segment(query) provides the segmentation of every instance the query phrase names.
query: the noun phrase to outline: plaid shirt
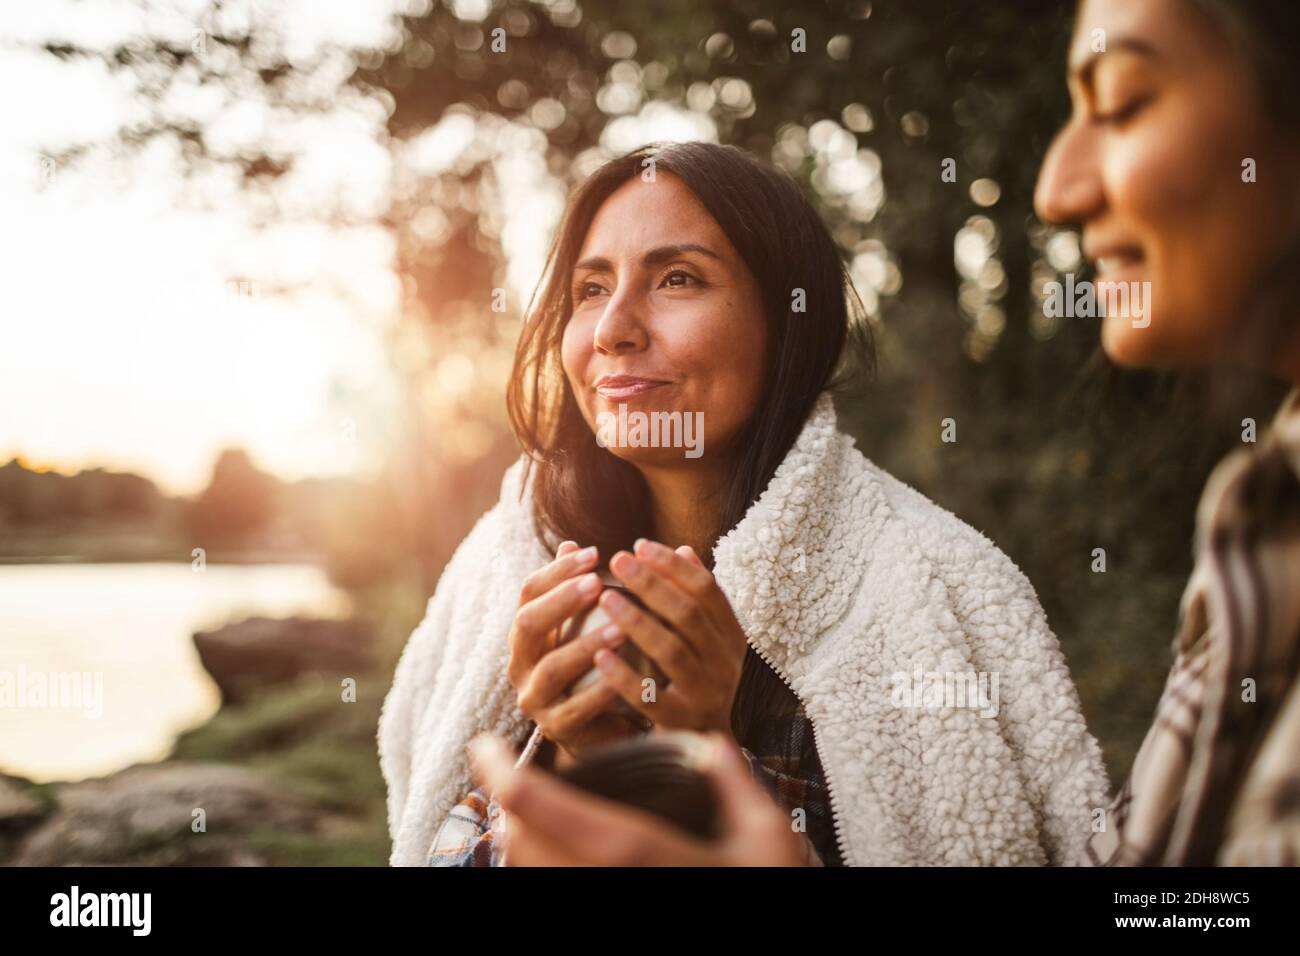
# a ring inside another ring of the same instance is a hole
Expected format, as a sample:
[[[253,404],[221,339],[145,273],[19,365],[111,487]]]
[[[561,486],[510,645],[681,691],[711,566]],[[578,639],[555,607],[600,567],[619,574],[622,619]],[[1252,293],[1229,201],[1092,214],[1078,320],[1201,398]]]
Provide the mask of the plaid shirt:
[[[756,779],[792,817],[792,825],[803,834],[807,862],[814,865],[841,866],[842,862],[838,848],[828,790],[815,740],[813,724],[801,707],[793,714],[767,718],[759,723],[752,747],[742,747]]]
[[[1184,594],[1174,662],[1157,709],[1156,718],[1136,756],[1132,772],[1090,840],[1089,859],[1097,865],[1295,865],[1300,863],[1300,600],[1300,392],[1290,394],[1269,431],[1253,450],[1238,450],[1221,462],[1208,482],[1198,510],[1195,569]]]
[[[756,779],[792,817],[792,827],[803,834],[806,862],[812,865],[841,865],[827,788],[815,742],[813,725],[800,706],[794,713],[761,720],[754,732],[750,747],[741,747]],[[481,788],[476,788],[451,811],[435,838],[427,863],[431,866],[501,866],[501,836],[504,824],[499,805]],[[535,730],[520,758],[520,764],[531,760],[541,738]]]

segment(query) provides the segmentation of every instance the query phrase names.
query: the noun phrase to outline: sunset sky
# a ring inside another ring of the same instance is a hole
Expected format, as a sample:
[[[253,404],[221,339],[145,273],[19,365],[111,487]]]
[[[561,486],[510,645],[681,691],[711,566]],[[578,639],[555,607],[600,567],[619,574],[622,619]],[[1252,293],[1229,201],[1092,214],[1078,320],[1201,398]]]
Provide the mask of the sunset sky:
[[[399,306],[400,291],[390,234],[365,222],[386,209],[394,156],[383,140],[383,116],[342,102],[334,113],[277,128],[262,105],[245,98],[213,104],[197,93],[176,108],[208,119],[210,142],[229,149],[272,135],[287,138],[300,157],[283,195],[305,207],[325,196],[360,223],[344,231],[288,221],[263,234],[252,228],[249,205],[226,177],[214,174],[187,185],[177,151],[161,142],[127,162],[101,156],[78,166],[53,166],[42,156],[71,142],[104,139],[143,108],[126,83],[99,65],[61,61],[23,46],[59,38],[97,47],[145,31],[189,39],[199,1],[143,4],[113,0],[0,4],[0,203],[4,224],[0,245],[5,281],[0,358],[0,462],[19,455],[30,465],[67,471],[97,466],[143,472],[172,493],[201,489],[221,448],[245,446],[258,464],[285,477],[349,472],[381,459],[393,396],[380,336]],[[521,149],[500,159],[497,176],[510,191],[504,235],[512,291],[523,299],[533,286],[564,197],[538,153],[520,138]],[[288,48],[306,53],[328,38],[379,47],[390,42],[393,9],[422,6],[420,0],[249,2],[245,6],[276,22]],[[631,148],[650,138],[716,138],[712,122],[701,115],[654,104],[610,125],[605,140],[612,149]],[[407,149],[411,163],[431,169],[451,160],[473,132],[452,116]],[[463,2],[456,9],[466,17],[482,16],[479,3]],[[296,287],[292,295],[266,294],[276,284]]]
[[[384,366],[376,331],[391,317],[397,298],[390,239],[379,229],[357,229],[346,235],[298,225],[258,237],[233,190],[215,197],[220,212],[202,210],[186,192],[175,152],[158,148],[127,164],[98,160],[78,169],[43,166],[42,153],[73,141],[105,137],[140,108],[124,84],[98,65],[65,63],[20,46],[52,36],[98,45],[142,30],[138,4],[45,2],[0,5],[0,85],[5,89],[0,126],[0,259],[6,277],[0,353],[0,461],[19,454],[30,463],[68,470],[95,465],[144,472],[172,492],[201,488],[221,447],[245,445],[260,464],[288,476],[350,470],[357,462],[356,449],[339,441],[342,419],[364,420],[383,393]],[[355,115],[322,120],[306,133],[335,163],[310,170],[322,190],[345,178],[357,204],[381,208],[387,165],[385,153]],[[304,28],[302,42],[314,42],[332,27],[353,37],[378,36],[384,21],[370,4],[283,4]],[[262,294],[264,278],[303,285],[305,292],[289,300]],[[147,28],[190,35],[183,18],[151,16]],[[330,278],[346,281],[353,303],[325,283]],[[231,276],[257,275],[253,284],[230,283]],[[329,16],[302,15],[326,5]],[[359,19],[346,10],[371,10]]]

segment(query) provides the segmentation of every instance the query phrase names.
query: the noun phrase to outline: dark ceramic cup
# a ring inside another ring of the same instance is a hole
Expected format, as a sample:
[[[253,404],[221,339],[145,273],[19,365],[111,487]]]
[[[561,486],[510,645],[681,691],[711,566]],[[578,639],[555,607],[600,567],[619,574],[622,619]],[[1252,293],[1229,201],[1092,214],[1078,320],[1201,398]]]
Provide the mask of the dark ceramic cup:
[[[654,679],[656,694],[667,688],[669,683],[668,678],[656,664],[640,650],[630,638],[626,638],[615,652],[643,678]],[[575,639],[608,625],[612,621],[598,602],[588,610],[567,620],[561,629],[560,644]],[[620,698],[613,702],[610,708],[642,729],[648,729],[651,724],[644,716]],[[605,589],[618,591],[626,598],[644,610],[644,602],[607,572],[601,572],[601,580]],[[594,684],[601,676],[600,671],[594,667],[568,687],[568,694],[572,695]]]

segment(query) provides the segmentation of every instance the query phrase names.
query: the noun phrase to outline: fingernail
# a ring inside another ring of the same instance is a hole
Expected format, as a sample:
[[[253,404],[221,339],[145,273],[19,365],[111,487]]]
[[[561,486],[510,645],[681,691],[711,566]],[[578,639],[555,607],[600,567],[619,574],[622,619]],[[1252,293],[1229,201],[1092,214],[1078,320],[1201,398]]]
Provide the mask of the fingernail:
[[[718,768],[734,767],[738,756],[721,735],[717,735],[710,743],[710,751],[708,757],[709,765]]]
[[[470,756],[476,770],[480,772],[490,787],[495,787],[502,777],[509,774],[514,764],[508,750],[503,742],[490,734],[481,734],[469,743]]]
[[[643,548],[646,544],[647,540],[643,538],[637,538],[634,543],[633,550],[635,553],[640,554]]]
[[[599,577],[595,574],[590,574],[583,577],[580,581],[578,587],[581,594],[589,596],[599,591],[601,584]]]
[[[614,624],[608,624],[602,631],[600,635],[601,641],[610,646],[617,646],[623,642],[624,635],[620,628]]]
[[[668,553],[668,549],[657,541],[647,541],[643,537],[637,549],[637,554],[640,554],[642,558],[659,558]]]
[[[633,576],[639,573],[641,567],[635,558],[628,554],[624,554],[619,556],[616,570],[622,575]]]
[[[598,548],[594,545],[581,551],[578,556],[579,562],[585,564],[595,559],[598,555]]]
[[[596,653],[595,658],[596,665],[602,672],[609,673],[613,671],[615,667],[615,655],[609,651],[602,649]]]
[[[602,597],[602,602],[604,607],[608,612],[617,613],[624,609],[627,603],[626,599],[615,590],[608,590]]]

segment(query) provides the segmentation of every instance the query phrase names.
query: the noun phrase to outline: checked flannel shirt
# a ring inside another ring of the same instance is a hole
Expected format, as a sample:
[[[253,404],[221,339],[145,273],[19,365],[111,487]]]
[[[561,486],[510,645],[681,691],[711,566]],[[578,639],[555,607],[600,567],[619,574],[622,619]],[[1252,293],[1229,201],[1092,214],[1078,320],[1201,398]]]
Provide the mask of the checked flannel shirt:
[[[1256,445],[1233,452],[1218,465],[1206,485],[1197,513],[1196,564],[1183,597],[1180,627],[1174,643],[1175,660],[1157,708],[1156,718],[1139,750],[1129,778],[1105,814],[1087,849],[1094,865],[1300,865],[1300,603],[1300,389],[1287,398],[1269,430]]]

